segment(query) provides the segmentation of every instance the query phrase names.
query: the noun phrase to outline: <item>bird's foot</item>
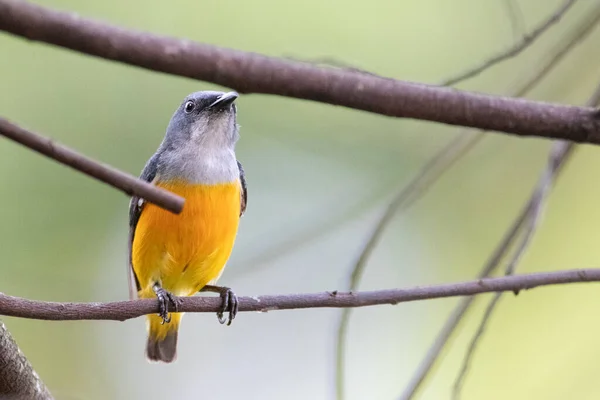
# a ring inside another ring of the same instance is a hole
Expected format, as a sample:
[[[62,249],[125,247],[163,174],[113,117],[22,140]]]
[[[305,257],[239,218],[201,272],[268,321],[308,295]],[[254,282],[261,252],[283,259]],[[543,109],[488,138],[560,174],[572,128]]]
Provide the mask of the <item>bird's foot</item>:
[[[162,319],[162,324],[171,322],[171,318],[169,314],[169,303],[173,304],[173,311],[177,313],[178,305],[177,300],[175,296],[171,293],[162,288],[157,282],[153,287],[153,289],[157,297],[159,304],[159,315]]]
[[[238,298],[231,288],[227,287],[209,285],[205,285],[200,291],[207,292],[219,293],[222,300],[222,304],[221,308],[219,312],[217,312],[217,316],[219,323],[224,324],[226,321],[228,326],[230,325],[237,314],[239,306]],[[228,317],[224,317],[225,312],[229,313]]]

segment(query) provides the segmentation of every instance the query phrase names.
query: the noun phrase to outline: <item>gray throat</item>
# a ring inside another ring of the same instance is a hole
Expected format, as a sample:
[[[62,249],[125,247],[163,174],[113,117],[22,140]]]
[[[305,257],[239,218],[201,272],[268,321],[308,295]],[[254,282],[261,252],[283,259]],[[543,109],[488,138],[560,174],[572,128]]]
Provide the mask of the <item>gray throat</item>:
[[[239,178],[239,170],[234,150],[227,148],[216,149],[211,147],[207,149],[186,147],[182,148],[165,150],[159,154],[158,168],[157,172],[160,180],[166,181],[175,180],[183,180],[190,183],[213,185],[214,184],[234,182]]]

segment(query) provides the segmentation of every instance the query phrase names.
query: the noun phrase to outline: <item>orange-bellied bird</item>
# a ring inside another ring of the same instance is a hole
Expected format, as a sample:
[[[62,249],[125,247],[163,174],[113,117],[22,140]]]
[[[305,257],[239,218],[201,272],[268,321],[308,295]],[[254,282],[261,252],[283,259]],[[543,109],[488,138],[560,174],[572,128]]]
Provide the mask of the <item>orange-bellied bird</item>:
[[[130,298],[158,298],[160,314],[148,316],[147,358],[152,361],[172,362],[176,357],[177,336],[182,314],[177,312],[176,296],[191,296],[200,291],[219,292],[223,300],[222,310],[217,314],[220,323],[227,321],[222,315],[228,311],[228,325],[237,314],[237,299],[231,289],[214,285],[221,275],[232,251],[237,233],[239,220],[246,210],[247,192],[244,171],[235,154],[235,146],[239,136],[234,102],[239,95],[234,92],[224,93],[204,90],[187,96],[171,118],[163,141],[154,155],[150,158],[140,178],[185,198],[184,208],[178,216],[134,196],[130,202],[129,273]],[[169,315],[169,302],[173,307],[173,313]]]

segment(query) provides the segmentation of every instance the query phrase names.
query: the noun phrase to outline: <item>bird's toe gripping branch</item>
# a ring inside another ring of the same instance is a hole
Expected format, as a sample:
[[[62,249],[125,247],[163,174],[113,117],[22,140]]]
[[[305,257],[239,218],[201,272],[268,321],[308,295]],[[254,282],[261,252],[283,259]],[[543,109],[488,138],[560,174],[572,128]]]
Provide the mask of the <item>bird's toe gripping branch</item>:
[[[228,326],[230,325],[237,314],[239,306],[238,298],[234,292],[228,287],[206,285],[200,290],[204,292],[208,292],[219,293],[221,297],[222,301],[222,305],[220,311],[217,312],[217,316],[219,323],[224,324],[226,321]],[[229,314],[227,318],[223,314],[227,311]]]
[[[173,311],[177,313],[178,305],[176,297],[171,293],[162,288],[157,282],[153,287],[153,289],[157,297],[159,304],[159,315],[162,319],[162,324],[171,322],[171,318],[169,314],[169,303],[173,304]]]

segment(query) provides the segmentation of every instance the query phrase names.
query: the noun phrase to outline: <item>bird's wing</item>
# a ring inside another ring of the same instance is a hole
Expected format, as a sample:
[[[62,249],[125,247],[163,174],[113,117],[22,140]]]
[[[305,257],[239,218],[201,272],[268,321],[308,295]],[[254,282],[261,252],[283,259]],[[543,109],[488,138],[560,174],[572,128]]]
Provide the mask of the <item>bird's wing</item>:
[[[138,280],[135,274],[132,263],[132,248],[136,227],[145,204],[145,200],[136,196],[132,196],[129,209],[129,228],[130,226],[128,244],[128,276],[129,298],[133,300],[136,298],[137,293],[141,288]],[[147,163],[139,178],[148,182],[153,182],[156,176],[158,160],[158,156],[156,153]]]
[[[237,162],[240,173],[239,176],[241,187],[241,198],[240,217],[245,213],[247,202],[247,184],[246,182],[244,170],[241,163],[238,160]]]

